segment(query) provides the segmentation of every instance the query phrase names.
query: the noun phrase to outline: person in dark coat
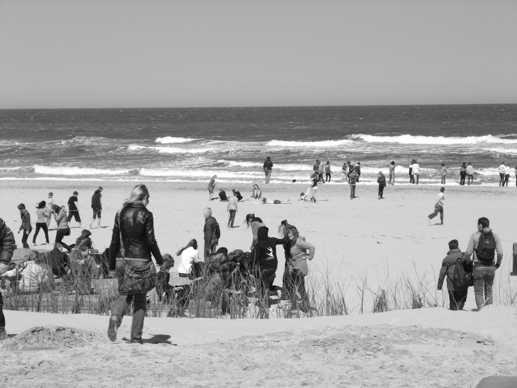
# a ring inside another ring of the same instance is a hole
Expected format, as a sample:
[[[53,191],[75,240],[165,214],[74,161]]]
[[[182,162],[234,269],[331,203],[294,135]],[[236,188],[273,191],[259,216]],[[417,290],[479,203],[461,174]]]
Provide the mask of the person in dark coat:
[[[14,236],[10,228],[5,225],[4,221],[0,217],[0,275],[4,274],[8,269],[9,264],[13,255],[14,250],[16,249],[16,245]],[[8,338],[5,328],[6,324],[5,317],[3,313],[3,302],[2,295],[0,292],[0,341],[4,340]]]
[[[260,281],[265,295],[269,289],[270,289],[276,276],[276,272],[278,265],[278,261],[276,251],[276,245],[282,245],[285,243],[284,239],[280,239],[268,236],[269,229],[264,226],[259,228],[257,233],[258,237],[258,241],[251,253],[251,259],[254,264],[254,268],[260,279]]]
[[[459,244],[457,240],[451,240],[449,243],[449,250],[446,257],[443,259],[438,281],[437,289],[442,290],[444,279],[447,275],[447,286],[450,304],[450,310],[456,311],[457,310],[462,310],[467,299],[468,289],[469,288],[456,290],[452,281],[454,273],[454,269],[458,259],[462,259],[463,254],[459,248]]]
[[[103,188],[99,187],[94,193],[91,200],[91,206],[93,213],[92,219],[90,224],[90,228],[91,230],[93,224],[96,219],[98,220],[98,227],[100,228],[101,221],[102,205],[102,200],[101,202]]]

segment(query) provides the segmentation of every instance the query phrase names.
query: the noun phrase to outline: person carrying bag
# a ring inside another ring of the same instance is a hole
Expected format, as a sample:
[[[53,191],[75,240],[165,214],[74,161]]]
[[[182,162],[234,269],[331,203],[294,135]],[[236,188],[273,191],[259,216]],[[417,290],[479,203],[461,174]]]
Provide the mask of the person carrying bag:
[[[143,185],[138,185],[133,188],[129,199],[125,202],[115,218],[110,248],[109,267],[111,277],[117,277],[119,296],[111,306],[111,316],[109,321],[108,336],[112,342],[116,341],[118,329],[128,306],[133,300],[134,308],[130,341],[134,343],[142,343],[142,335],[144,319],[146,312],[146,295],[149,290],[155,287],[157,276],[156,268],[150,255],[153,255],[158,265],[162,266],[164,261],[154,235],[154,223],[153,214],[147,210],[150,196],[147,187]]]

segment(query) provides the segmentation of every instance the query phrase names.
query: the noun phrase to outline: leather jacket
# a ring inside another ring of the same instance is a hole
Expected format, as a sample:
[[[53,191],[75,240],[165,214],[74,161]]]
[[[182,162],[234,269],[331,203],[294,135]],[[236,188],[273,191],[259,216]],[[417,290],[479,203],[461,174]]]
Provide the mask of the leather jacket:
[[[153,214],[142,204],[130,204],[119,211],[115,218],[110,249],[109,270],[115,270],[116,266],[116,257],[121,257],[122,250],[125,258],[130,258],[147,259],[151,262],[151,253],[155,258],[157,263],[160,265],[164,262],[154,234],[154,223]]]
[[[6,264],[10,264],[13,253],[16,248],[15,239],[13,234],[11,230],[7,226],[1,218],[0,221],[0,262]]]

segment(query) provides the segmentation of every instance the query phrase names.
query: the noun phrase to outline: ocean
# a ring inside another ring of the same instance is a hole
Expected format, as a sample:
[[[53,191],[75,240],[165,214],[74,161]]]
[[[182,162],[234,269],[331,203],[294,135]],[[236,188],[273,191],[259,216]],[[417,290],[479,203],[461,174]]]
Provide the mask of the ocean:
[[[475,184],[496,185],[499,178],[496,167],[503,161],[508,161],[512,169],[517,163],[517,104],[493,105],[352,106],[336,107],[179,108],[141,109],[78,109],[0,110],[0,179],[140,180],[181,181],[207,181],[216,174],[221,182],[263,183],[262,163],[268,155],[274,162],[272,182],[307,183],[315,160],[330,161],[335,184],[346,184],[340,171],[344,161],[362,162],[362,184],[374,184],[379,171],[387,172],[390,161],[395,160],[398,183],[407,183],[408,165],[415,158],[421,167],[420,184],[439,184],[441,163],[445,163],[449,171],[449,184],[458,184],[461,162],[471,162],[475,168]]]

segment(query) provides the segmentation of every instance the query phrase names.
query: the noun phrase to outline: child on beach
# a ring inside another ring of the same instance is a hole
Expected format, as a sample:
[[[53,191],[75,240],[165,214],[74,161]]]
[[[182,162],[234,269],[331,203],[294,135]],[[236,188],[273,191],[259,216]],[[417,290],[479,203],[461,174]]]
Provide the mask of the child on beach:
[[[395,183],[395,161],[392,161],[389,166],[389,184],[394,185]]]
[[[18,232],[19,234],[23,229],[23,235],[22,240],[23,248],[30,248],[30,247],[27,242],[29,234],[31,233],[32,229],[29,212],[26,209],[25,205],[22,202],[18,207],[20,213],[21,221],[22,219],[21,224],[19,229]]]
[[[441,225],[443,225],[444,216],[443,211],[443,207],[444,203],[443,202],[445,198],[444,199],[444,194],[445,188],[441,186],[440,192],[437,196],[435,205],[435,209],[433,213],[431,213],[428,217],[428,222],[430,223],[433,218],[439,214],[440,214]]]
[[[383,199],[383,193],[384,189],[386,186],[386,179],[382,171],[379,171],[377,182],[379,186],[378,189],[378,200]]]
[[[447,171],[446,167],[444,163],[442,163],[441,172],[441,184],[446,184]]]
[[[216,178],[217,180],[217,175],[214,175],[211,179],[208,184],[209,200],[210,201],[214,192],[215,186],[217,185]]]

